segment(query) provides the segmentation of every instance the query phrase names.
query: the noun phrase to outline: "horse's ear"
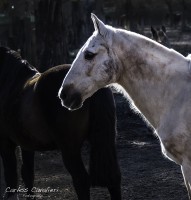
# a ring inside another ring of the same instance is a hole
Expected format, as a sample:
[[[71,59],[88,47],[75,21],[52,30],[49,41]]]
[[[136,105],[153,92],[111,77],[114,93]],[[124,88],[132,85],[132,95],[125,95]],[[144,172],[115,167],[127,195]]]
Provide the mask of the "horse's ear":
[[[104,23],[99,19],[97,17],[95,14],[91,13],[91,17],[94,25],[95,30],[98,31],[99,34],[103,36],[105,36],[107,32],[107,30]]]
[[[152,36],[154,40],[158,41],[158,34],[156,30],[151,26],[151,30]]]

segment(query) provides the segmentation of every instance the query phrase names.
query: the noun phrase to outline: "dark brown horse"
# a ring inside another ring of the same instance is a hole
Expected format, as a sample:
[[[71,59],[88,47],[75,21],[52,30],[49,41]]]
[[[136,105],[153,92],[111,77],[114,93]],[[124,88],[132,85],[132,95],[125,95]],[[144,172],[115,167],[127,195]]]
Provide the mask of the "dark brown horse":
[[[111,90],[107,88],[101,89],[93,96],[87,100],[81,109],[71,112],[61,106],[60,100],[57,96],[62,81],[69,69],[71,65],[61,65],[50,69],[41,74],[26,61],[21,59],[17,52],[0,46],[0,125],[1,129],[0,136],[0,151],[4,166],[7,187],[13,188],[17,188],[17,170],[15,152],[15,147],[19,145],[22,147],[23,164],[22,169],[22,175],[24,182],[29,194],[34,182],[34,151],[59,149],[61,151],[64,164],[72,177],[74,186],[79,200],[90,200],[90,185],[108,187],[112,200],[121,200],[120,181],[120,172],[117,160],[115,146],[116,126],[115,105]],[[91,147],[90,154],[90,165],[89,174],[85,168],[81,156],[81,148],[86,138],[89,142]],[[16,194],[7,192],[4,199],[7,199]]]

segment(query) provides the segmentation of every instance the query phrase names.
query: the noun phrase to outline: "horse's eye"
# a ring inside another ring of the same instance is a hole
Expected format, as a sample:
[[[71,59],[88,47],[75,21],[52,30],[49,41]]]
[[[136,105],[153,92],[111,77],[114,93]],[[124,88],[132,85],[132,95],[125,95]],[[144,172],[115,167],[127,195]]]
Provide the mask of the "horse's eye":
[[[86,51],[84,55],[84,58],[87,60],[92,60],[95,56],[97,54],[87,51]]]

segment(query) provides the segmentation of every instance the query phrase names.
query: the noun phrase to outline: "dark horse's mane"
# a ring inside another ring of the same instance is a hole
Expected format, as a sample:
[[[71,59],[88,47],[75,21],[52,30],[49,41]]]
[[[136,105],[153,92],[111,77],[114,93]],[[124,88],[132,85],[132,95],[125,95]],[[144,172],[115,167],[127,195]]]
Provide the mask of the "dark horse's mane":
[[[23,87],[25,83],[29,78],[34,76],[34,75],[39,72],[25,60],[22,59],[18,52],[12,50],[7,47],[0,47],[0,118],[4,117],[4,116],[6,112],[6,116],[12,115],[14,105],[17,101],[22,92]]]

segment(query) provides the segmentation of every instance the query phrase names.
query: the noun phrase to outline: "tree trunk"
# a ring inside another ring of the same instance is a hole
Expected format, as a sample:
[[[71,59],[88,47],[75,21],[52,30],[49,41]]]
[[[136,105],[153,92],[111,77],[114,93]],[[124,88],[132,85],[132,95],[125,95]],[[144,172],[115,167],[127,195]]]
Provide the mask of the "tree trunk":
[[[171,26],[175,25],[173,23],[173,10],[171,2],[171,0],[165,0],[165,2],[167,6],[169,13],[170,26]]]
[[[36,17],[36,34],[37,48],[37,52],[39,67],[39,71],[43,71],[53,66],[60,64],[65,63],[69,61],[69,54],[67,44],[67,31],[66,33],[67,25],[67,19],[65,13],[67,9],[67,3],[66,3],[61,0],[40,0],[37,5],[35,13]]]
[[[183,0],[181,1],[182,9],[182,17],[181,30],[184,31],[187,29],[186,24],[186,9],[187,9],[185,0]]]
[[[132,0],[126,0],[125,8],[126,8],[127,17],[129,20],[129,28],[131,31],[138,32],[137,27],[137,20],[135,10],[133,5]]]

